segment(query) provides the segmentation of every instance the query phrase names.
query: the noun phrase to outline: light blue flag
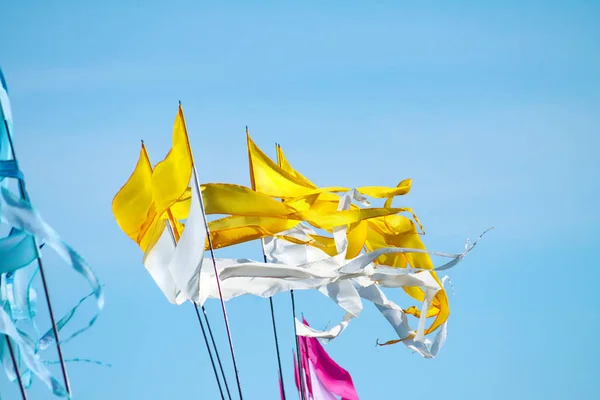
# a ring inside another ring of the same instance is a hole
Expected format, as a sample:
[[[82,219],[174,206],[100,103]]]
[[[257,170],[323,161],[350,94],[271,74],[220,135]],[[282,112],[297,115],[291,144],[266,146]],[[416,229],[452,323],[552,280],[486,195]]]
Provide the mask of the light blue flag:
[[[69,321],[86,298],[95,296],[98,310],[90,321],[88,325],[74,333],[61,343],[65,343],[72,339],[91,327],[95,322],[100,311],[104,304],[103,291],[95,275],[83,258],[68,245],[61,240],[59,236],[39,215],[36,210],[32,208],[30,204],[20,199],[5,188],[0,188],[0,217],[2,221],[7,223],[15,228],[41,239],[50,247],[74,269],[86,278],[92,288],[92,293],[84,298],[69,312],[57,322],[57,329],[62,329]],[[32,349],[30,345],[27,349],[20,348],[27,367],[50,387],[55,395],[62,396],[64,389],[54,380],[47,381],[44,374],[40,375],[40,371],[46,370],[36,353],[47,348],[54,340],[53,330],[48,330]],[[27,341],[22,336],[18,346],[27,345]],[[38,358],[26,359],[31,351]],[[9,372],[12,364],[7,365],[5,361],[5,369]],[[28,361],[38,363],[32,369]],[[4,332],[0,330],[0,334],[7,334],[6,327]],[[31,301],[28,295],[27,302]],[[7,318],[13,319],[7,314]],[[12,374],[8,374],[10,379]]]
[[[12,228],[8,237],[0,239],[0,338],[4,335],[11,336],[21,376],[27,387],[31,384],[31,373],[37,376],[58,396],[67,396],[66,392],[62,386],[50,373],[45,366],[48,362],[40,359],[39,352],[56,342],[52,328],[41,336],[34,321],[36,310],[36,292],[31,285],[39,267],[34,262],[39,256],[38,244],[47,245],[52,248],[74,269],[86,279],[92,288],[92,293],[84,297],[57,322],[57,330],[61,330],[72,318],[85,299],[95,296],[97,311],[87,325],[60,342],[67,342],[91,327],[96,320],[104,304],[103,291],[94,273],[81,256],[60,238],[58,234],[44,221],[32,205],[27,201],[14,195],[8,188],[9,177],[22,182],[24,191],[24,179],[10,145],[12,137],[12,117],[5,79],[0,69],[0,222],[4,222]],[[16,374],[4,340],[0,340],[0,360],[4,365],[8,378],[13,382],[16,378]],[[34,339],[15,325],[19,321],[29,323],[37,335]],[[106,364],[84,359],[74,359],[69,361],[93,362],[102,365]]]

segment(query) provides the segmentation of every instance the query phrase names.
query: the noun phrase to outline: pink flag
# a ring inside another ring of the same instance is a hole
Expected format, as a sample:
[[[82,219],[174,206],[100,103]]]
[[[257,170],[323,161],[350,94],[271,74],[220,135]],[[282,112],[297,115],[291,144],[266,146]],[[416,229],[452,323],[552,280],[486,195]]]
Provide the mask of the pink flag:
[[[338,397],[334,395],[331,391],[328,390],[318,377],[312,364],[309,364],[309,372],[311,377],[312,387],[312,400],[338,400]]]
[[[336,399],[335,395],[341,396],[341,400],[359,400],[359,398],[350,375],[346,370],[341,367],[328,355],[318,339],[299,336],[301,359],[303,378],[307,388],[309,400],[325,400]],[[298,369],[296,359],[294,365],[295,367],[296,383],[298,390],[300,387],[298,380]],[[304,320],[304,324],[308,326],[308,323]]]

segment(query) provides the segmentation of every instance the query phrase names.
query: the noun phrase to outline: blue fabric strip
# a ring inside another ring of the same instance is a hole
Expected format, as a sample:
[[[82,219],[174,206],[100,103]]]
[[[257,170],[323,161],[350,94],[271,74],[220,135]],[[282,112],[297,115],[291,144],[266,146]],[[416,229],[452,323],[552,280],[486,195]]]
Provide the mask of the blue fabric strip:
[[[95,291],[81,298],[75,306],[58,321],[56,322],[57,330],[60,331],[71,319],[75,314],[83,302],[95,294]],[[41,338],[38,343],[38,347],[40,350],[44,350],[48,347],[55,342],[55,338],[54,333],[51,327]],[[61,345],[71,340],[75,337],[87,330],[92,325],[89,325],[77,331],[67,338],[60,341]]]
[[[34,352],[32,348],[23,338],[16,329],[9,314],[5,311],[4,307],[0,307],[0,338],[4,335],[9,336],[16,345],[16,347],[20,353],[20,357],[26,366],[48,386],[50,387],[55,395],[62,397],[66,397],[67,393],[60,383],[55,379],[47,368],[43,364],[39,356]],[[14,377],[15,372],[12,367],[12,363],[5,363],[3,365],[10,367],[11,371]],[[5,357],[7,351],[3,351]],[[5,344],[4,340],[1,341]]]
[[[14,160],[0,160],[0,180],[4,178],[13,178],[21,180],[25,179],[22,173],[19,169],[17,162]]]
[[[34,239],[31,235],[24,233],[17,234],[14,234],[5,238],[0,238],[0,273],[6,273],[15,271],[28,265],[37,259],[38,255],[38,250]]]

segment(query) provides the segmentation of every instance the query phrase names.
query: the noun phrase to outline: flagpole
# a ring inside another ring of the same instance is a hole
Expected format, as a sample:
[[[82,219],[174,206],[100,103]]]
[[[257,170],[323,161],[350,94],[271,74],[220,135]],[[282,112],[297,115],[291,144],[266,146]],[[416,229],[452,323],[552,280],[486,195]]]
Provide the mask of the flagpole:
[[[274,307],[273,296],[269,297],[271,315],[272,319],[272,323],[275,341],[276,350],[278,365],[279,372],[281,379],[281,383],[283,396],[283,400],[286,400],[285,388],[283,380],[283,375],[282,368],[278,338],[275,319]],[[268,263],[264,247],[264,242],[261,238],[261,242],[263,250],[263,258],[265,263]]]
[[[271,315],[272,317],[272,322],[275,340],[278,363],[279,374],[281,382],[281,391],[283,396],[283,400],[286,400],[285,385],[284,386],[282,367],[281,363],[279,346],[275,320],[273,296],[269,297]],[[264,258],[266,264],[266,255]]]
[[[302,396],[302,400],[306,399],[305,398],[305,394],[303,382],[302,371],[302,365],[300,362],[301,359],[299,339],[297,334],[296,323],[296,318],[295,299],[294,295],[293,290],[290,291],[292,307],[292,311],[294,326],[294,333],[296,342],[297,356],[299,367],[300,383]]]
[[[218,386],[219,390],[222,400],[226,400],[225,399],[220,381],[213,357],[202,320],[196,303],[192,302],[194,306],[197,317],[203,336],[207,350],[212,366]],[[176,231],[174,227],[174,218],[170,210],[167,210],[169,221],[167,225],[171,237],[174,245],[176,246],[179,239],[179,235]],[[217,352],[216,346],[214,351]]]
[[[21,394],[23,400],[27,400],[27,396],[26,392],[18,366],[16,355],[15,356],[11,341],[8,335],[5,335],[7,344],[12,362],[17,378]]]
[[[23,400],[27,400],[27,396],[26,392],[20,373],[16,356],[13,350],[12,344],[9,336],[5,335],[6,342],[8,347],[12,363],[14,368],[21,394]],[[2,275],[0,275],[0,286],[2,279]]]
[[[210,231],[206,215],[205,208],[196,167],[188,135],[182,108],[180,101],[179,103],[179,110],[183,123],[189,154],[191,158],[193,174],[195,179],[195,187],[196,193],[200,201],[209,247],[218,290],[226,329],[236,378],[240,400],[243,400],[243,398],[236,359],[232,339],[225,303],[223,299],[219,275],[218,273]]]
[[[38,252],[37,260],[43,287],[45,295],[53,332],[56,343],[58,355],[66,391],[69,396],[71,396],[71,392],[69,382],[66,365],[62,352],[57,327],[51,302],[50,295],[44,270],[41,256]],[[4,122],[8,135],[9,145],[11,149],[13,160],[17,163],[16,153],[8,125],[6,119]],[[25,184],[24,180],[19,179],[19,189],[21,197],[24,201],[29,202],[29,197],[25,189]]]
[[[285,388],[283,380],[283,374],[280,353],[278,337],[276,326],[274,308],[274,304],[272,296],[270,296],[269,299],[273,330],[274,334],[276,350],[278,365],[279,373],[281,381],[281,390],[283,394],[283,400],[286,400]],[[252,188],[255,192],[256,191],[253,178],[253,171],[251,158],[249,153],[249,170],[251,178]],[[264,241],[261,237],[261,243],[264,263],[268,262],[264,245]],[[248,137],[248,126],[246,126],[246,134]]]
[[[200,325],[212,366],[222,399],[224,400],[223,392],[212,354],[207,338],[205,330],[200,316],[196,304],[192,302],[195,306],[197,318]],[[219,363],[221,372],[225,386],[227,390],[229,400],[231,400],[231,396],[229,390],[227,380],[221,364],[219,353],[216,345],[214,339],[208,318],[204,309],[204,307],[202,307],[205,317],[205,319],[214,348],[215,354]],[[166,210],[169,221],[168,226],[169,232],[174,245],[176,246],[180,238],[180,234],[175,228],[175,219],[170,209]],[[141,140],[143,152],[149,164],[151,163],[143,140]]]
[[[212,343],[215,350],[215,353],[224,382],[225,386],[228,396],[229,400],[231,400],[231,394],[228,385],[224,370],[219,354],[209,321],[209,320],[205,309],[203,305],[201,308],[204,314],[205,319],[206,323]]]
[[[241,386],[237,364],[234,351],[228,317],[224,300],[223,299],[219,276],[218,273],[215,256],[207,220],[205,213],[205,209],[200,190],[195,164],[192,164],[196,183],[195,188],[201,203],[202,212],[204,220],[211,257],[219,294],[226,329],[233,363],[240,400],[244,400],[242,395]]]
[[[226,400],[225,399],[222,388],[216,368],[211,350],[210,349],[209,344],[202,320],[196,303],[193,303],[199,324],[201,328],[207,349],[211,362],[214,373],[218,384],[219,390],[222,400]],[[229,391],[227,389],[228,393],[229,395]],[[226,380],[225,383],[227,386]],[[229,398],[231,400],[230,395]],[[216,347],[215,350],[216,352]]]
[[[290,292],[293,320],[294,332],[296,345],[296,349],[299,371],[299,375],[301,391],[302,400],[306,399],[305,398],[305,394],[303,381],[302,366],[300,362],[301,358],[300,351],[300,344],[299,339],[297,334],[296,323],[296,317],[295,298],[293,288]],[[281,167],[280,152],[278,151],[280,147],[278,143],[276,143],[276,147],[277,161],[278,166]]]

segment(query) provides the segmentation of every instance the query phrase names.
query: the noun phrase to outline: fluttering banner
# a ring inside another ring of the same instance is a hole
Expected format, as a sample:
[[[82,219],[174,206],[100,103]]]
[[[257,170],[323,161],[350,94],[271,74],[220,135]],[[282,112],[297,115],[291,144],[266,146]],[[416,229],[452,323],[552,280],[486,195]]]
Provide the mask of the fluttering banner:
[[[30,202],[25,187],[24,177],[19,168],[13,145],[13,124],[6,82],[0,69],[0,80],[2,84],[0,90],[1,115],[0,136],[0,224],[9,228],[9,235],[0,239],[0,338],[9,337],[13,345],[14,359],[10,355],[8,340],[0,340],[0,356],[9,381],[16,381],[19,377],[28,388],[32,383],[31,374],[36,376],[49,387],[54,395],[64,397],[69,395],[66,387],[53,377],[45,365],[52,362],[42,360],[40,352],[46,349],[52,344],[56,344],[54,330],[61,331],[71,320],[84,300],[92,296],[96,299],[97,310],[86,325],[62,340],[61,344],[66,343],[86,330],[94,324],[104,304],[102,287],[89,265],[72,247],[65,243],[51,226],[46,223]],[[33,281],[40,268],[39,262],[41,255],[40,248],[42,244],[52,249],[63,259],[66,264],[85,279],[92,289],[91,294],[83,298],[45,333],[40,333],[35,320],[38,293],[33,286]],[[10,189],[11,182],[15,182],[19,188],[19,195],[14,194]],[[26,327],[33,331],[33,336],[25,332]]]

